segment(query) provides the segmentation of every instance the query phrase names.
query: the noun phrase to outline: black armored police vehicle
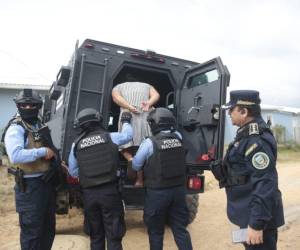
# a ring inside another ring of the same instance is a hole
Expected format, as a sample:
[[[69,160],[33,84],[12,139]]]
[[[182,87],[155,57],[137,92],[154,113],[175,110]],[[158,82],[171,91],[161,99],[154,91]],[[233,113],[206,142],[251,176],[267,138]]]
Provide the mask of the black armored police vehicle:
[[[172,111],[177,119],[177,127],[183,136],[183,140],[186,150],[186,183],[187,201],[190,212],[190,222],[194,219],[197,212],[198,202],[198,194],[204,190],[204,178],[203,171],[209,169],[209,163],[222,158],[224,141],[225,114],[220,108],[226,101],[226,92],[231,76],[219,57],[210,60],[203,63],[199,63],[163,55],[150,51],[145,51],[87,39],[78,47],[78,41],[68,66],[61,67],[45,101],[43,113],[44,120],[49,125],[54,143],[59,150],[63,160],[67,161],[71,146],[79,131],[76,116],[82,109],[93,108],[97,110],[103,115],[104,125],[109,131],[117,131],[120,109],[112,100],[111,92],[114,86],[125,81],[127,74],[135,76],[142,82],[150,83],[160,93],[160,100],[154,107],[165,107]],[[135,187],[131,181],[126,178],[126,171],[127,161],[120,155],[120,180],[124,202],[126,209],[143,209],[144,188]],[[66,196],[61,195],[57,213],[67,213],[69,206],[80,206],[79,188],[75,181],[68,177],[68,191]]]

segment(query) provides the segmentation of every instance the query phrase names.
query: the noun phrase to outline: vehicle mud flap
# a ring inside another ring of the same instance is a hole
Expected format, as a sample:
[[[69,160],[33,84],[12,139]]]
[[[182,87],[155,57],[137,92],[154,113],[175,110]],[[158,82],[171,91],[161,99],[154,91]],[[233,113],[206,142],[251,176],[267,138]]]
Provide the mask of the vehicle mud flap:
[[[188,224],[191,224],[194,220],[196,217],[198,211],[199,201],[199,195],[197,194],[187,194],[186,197],[186,202],[189,213],[189,219]]]
[[[58,191],[57,190],[56,203],[56,214],[68,214],[69,206],[69,193],[67,189],[62,190]]]

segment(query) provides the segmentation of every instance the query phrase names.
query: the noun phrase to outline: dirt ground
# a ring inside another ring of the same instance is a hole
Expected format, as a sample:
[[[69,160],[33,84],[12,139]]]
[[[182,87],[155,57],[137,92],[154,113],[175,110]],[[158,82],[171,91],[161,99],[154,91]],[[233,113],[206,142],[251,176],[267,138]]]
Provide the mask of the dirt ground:
[[[224,191],[219,189],[216,182],[208,171],[206,174],[206,192],[200,196],[199,212],[195,220],[188,228],[191,235],[193,246],[195,250],[222,250],[231,249],[233,250],[244,249],[240,244],[235,245],[231,243],[231,230],[235,228],[228,221],[225,213],[226,209],[226,203]],[[278,250],[300,250],[300,190],[300,155],[296,158],[287,156],[278,163],[278,169],[280,181],[280,188],[283,194],[286,224],[279,231]],[[8,178],[4,170],[0,168],[0,250],[12,250],[19,249],[19,231],[17,214],[15,213],[12,183],[12,179]],[[53,247],[54,250],[64,249],[75,250],[80,250],[89,249],[89,239],[84,234],[82,230],[82,214],[80,210],[72,209],[69,215],[57,216],[57,233]],[[142,211],[127,211],[126,216],[127,232],[124,238],[123,243],[124,250],[149,249],[147,233],[142,221]],[[171,233],[168,228],[165,234],[164,249],[169,250],[177,249]]]

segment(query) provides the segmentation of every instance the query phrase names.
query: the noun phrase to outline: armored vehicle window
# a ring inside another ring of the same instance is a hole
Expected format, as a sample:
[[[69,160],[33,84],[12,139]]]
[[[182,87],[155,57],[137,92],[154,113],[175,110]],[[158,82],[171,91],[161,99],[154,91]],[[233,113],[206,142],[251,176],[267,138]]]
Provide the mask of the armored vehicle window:
[[[210,83],[216,81],[218,78],[218,73],[216,69],[203,73],[199,74],[192,77],[191,78],[187,84],[187,88],[192,88],[201,85]]]

